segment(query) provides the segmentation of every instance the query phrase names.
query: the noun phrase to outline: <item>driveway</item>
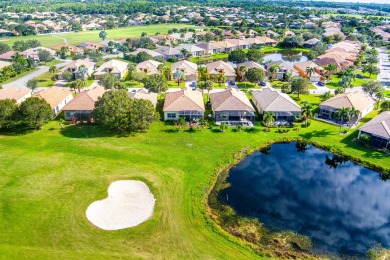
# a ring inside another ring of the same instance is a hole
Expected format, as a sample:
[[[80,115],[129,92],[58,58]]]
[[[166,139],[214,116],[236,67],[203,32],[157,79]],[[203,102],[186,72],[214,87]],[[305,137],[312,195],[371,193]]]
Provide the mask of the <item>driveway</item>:
[[[380,69],[380,73],[377,78],[382,84],[389,87],[390,85],[390,63],[387,52],[383,49],[381,48],[377,48],[377,49],[379,53],[379,59],[378,68]]]
[[[49,71],[49,66],[37,66],[38,70],[32,72],[16,80],[6,84],[2,85],[4,89],[5,88],[12,86],[14,86],[18,89],[22,89],[27,87],[26,86],[27,81],[31,79],[39,76],[43,74],[44,73]],[[55,65],[57,68],[62,67],[72,62],[72,60],[61,60],[64,62]]]

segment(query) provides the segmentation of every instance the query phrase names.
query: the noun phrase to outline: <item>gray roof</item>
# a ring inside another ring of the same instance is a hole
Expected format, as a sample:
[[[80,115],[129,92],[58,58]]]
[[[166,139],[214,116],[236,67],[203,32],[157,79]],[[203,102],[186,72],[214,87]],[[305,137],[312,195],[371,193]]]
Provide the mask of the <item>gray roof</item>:
[[[377,136],[381,137],[385,139],[390,139],[390,111],[385,111],[380,114],[371,120],[359,129],[361,131]]]
[[[212,43],[208,42],[200,42],[194,45],[205,50],[209,50],[220,49],[222,48]]]
[[[170,56],[173,55],[182,55],[181,51],[176,49],[172,47],[166,46],[160,46],[155,50],[154,51],[164,55]]]
[[[268,87],[265,87],[259,90],[252,91],[252,98],[259,104],[263,111],[268,112],[301,112],[301,108],[291,97],[284,93],[281,93],[272,88]]]
[[[210,93],[210,101],[213,112],[222,111],[248,111],[255,112],[255,110],[247,97],[244,92],[231,88],[220,92]]]

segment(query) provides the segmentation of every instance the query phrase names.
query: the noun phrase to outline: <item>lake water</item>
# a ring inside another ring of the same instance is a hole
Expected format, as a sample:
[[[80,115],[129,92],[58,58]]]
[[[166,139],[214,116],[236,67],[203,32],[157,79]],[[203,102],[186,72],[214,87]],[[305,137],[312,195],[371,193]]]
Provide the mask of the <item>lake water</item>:
[[[390,248],[390,183],[381,181],[378,173],[312,146],[300,146],[295,143],[273,144],[267,153],[258,151],[242,160],[237,166],[231,169],[227,181],[232,185],[221,192],[219,197],[233,207],[238,215],[257,218],[267,227],[274,231],[282,231],[291,230],[309,237],[313,241],[314,252],[357,257],[364,256],[369,249],[379,243],[386,248]]]
[[[267,60],[277,61],[281,60],[293,67],[294,63],[301,62],[309,60],[305,53],[297,51],[283,50],[282,51],[278,51],[270,53],[266,53],[264,58],[264,62],[269,61]]]

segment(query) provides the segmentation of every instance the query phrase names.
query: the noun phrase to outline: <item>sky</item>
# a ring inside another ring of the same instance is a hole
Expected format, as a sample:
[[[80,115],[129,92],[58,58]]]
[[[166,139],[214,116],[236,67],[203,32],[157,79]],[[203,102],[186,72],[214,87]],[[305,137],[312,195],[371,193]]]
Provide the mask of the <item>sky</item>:
[[[390,1],[388,0],[327,0],[327,2],[342,2],[359,3],[371,3],[390,4]],[[319,1],[321,0],[317,0],[315,1]]]

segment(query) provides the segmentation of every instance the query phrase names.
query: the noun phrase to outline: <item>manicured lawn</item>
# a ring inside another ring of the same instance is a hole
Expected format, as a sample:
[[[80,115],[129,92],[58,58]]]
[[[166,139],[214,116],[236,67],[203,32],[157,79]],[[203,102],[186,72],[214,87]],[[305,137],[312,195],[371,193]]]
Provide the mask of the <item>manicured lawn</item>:
[[[386,89],[384,92],[384,93],[386,96],[386,97],[390,98],[390,89]]]
[[[36,259],[59,258],[96,259],[107,258],[202,259],[260,259],[247,244],[223,231],[210,218],[205,205],[208,192],[216,175],[216,170],[232,162],[233,155],[243,149],[255,149],[273,140],[282,140],[286,138],[300,138],[317,142],[368,162],[390,169],[390,161],[387,155],[364,148],[351,141],[358,134],[356,129],[345,135],[340,135],[336,126],[312,120],[312,126],[280,135],[274,131],[268,133],[261,131],[264,127],[257,127],[255,131],[236,132],[231,128],[222,134],[217,127],[193,133],[179,132],[173,127],[160,122],[154,124],[148,132],[125,136],[111,136],[108,132],[92,126],[66,126],[62,130],[57,122],[51,122],[39,131],[22,135],[0,135],[0,199],[0,251],[3,259],[30,258]],[[106,197],[109,184],[115,180],[140,179],[148,184],[156,198],[156,207],[151,219],[136,227],[118,231],[104,231],[92,225],[85,217],[85,212],[89,204]]]
[[[370,75],[368,73],[364,73],[360,70],[356,70],[355,73],[356,74],[360,74],[364,76],[366,78],[361,79],[356,77],[354,81],[353,79],[353,83],[354,87],[359,87],[368,80],[373,79],[371,80],[375,80],[377,77],[377,75],[371,75],[371,78]],[[342,80],[336,75],[332,75],[331,79],[325,83],[328,88],[335,89],[339,87],[339,82]]]
[[[125,85],[129,88],[143,88],[144,84],[136,81],[125,81],[124,84]]]
[[[61,60],[57,60],[55,59],[49,62],[45,62],[47,63],[42,62],[40,65],[47,66],[52,66],[65,62]]]
[[[36,70],[38,70],[38,68],[35,68],[29,71],[24,72],[15,76],[16,77],[10,78],[7,80],[1,83],[0,82],[0,86],[2,84],[6,84],[14,81],[20,78],[25,76],[30,73]]]
[[[38,86],[41,87],[47,87],[51,86],[56,82],[52,80],[52,78],[54,74],[49,72],[46,72],[37,77],[36,78],[38,81]]]
[[[255,89],[253,88],[260,89],[261,87],[261,86],[257,84],[255,85],[254,83],[248,82],[236,82],[236,85],[241,89]]]
[[[185,86],[185,82],[180,82],[179,86],[177,81],[168,81],[168,88],[184,88]]]
[[[91,41],[100,42],[99,34],[100,30],[95,31],[85,31],[74,33],[65,33],[53,35],[44,35],[22,36],[10,37],[2,38],[1,42],[12,46],[15,41],[24,40],[35,39],[39,40],[44,47],[51,47],[55,45],[64,42],[62,38],[66,38],[70,44],[78,44],[85,41]],[[175,28],[194,27],[193,25],[177,24],[159,24],[155,25],[143,26],[123,27],[110,30],[106,30],[107,32],[107,38],[117,40],[127,37],[131,38],[140,37],[142,32],[146,32],[149,36],[155,35],[156,32],[163,34],[167,33],[169,29]],[[201,26],[196,28],[202,28]]]

